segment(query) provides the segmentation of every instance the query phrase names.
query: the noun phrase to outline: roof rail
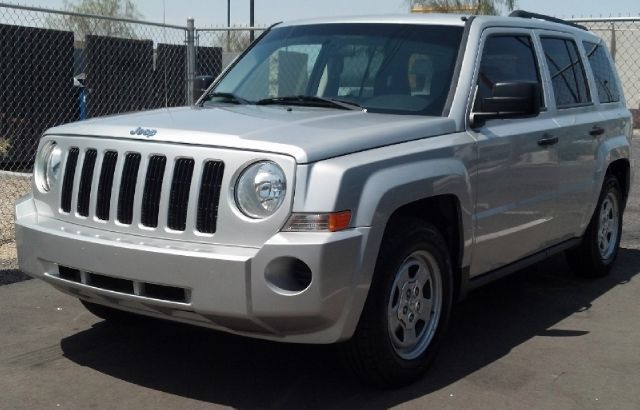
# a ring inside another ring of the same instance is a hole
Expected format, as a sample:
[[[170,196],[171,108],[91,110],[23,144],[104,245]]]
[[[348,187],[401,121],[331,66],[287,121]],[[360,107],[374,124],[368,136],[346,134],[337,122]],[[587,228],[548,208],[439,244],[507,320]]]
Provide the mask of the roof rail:
[[[515,10],[509,14],[509,17],[516,17],[543,20],[561,24],[588,31],[590,30],[585,26],[550,16],[529,12],[522,10]]]

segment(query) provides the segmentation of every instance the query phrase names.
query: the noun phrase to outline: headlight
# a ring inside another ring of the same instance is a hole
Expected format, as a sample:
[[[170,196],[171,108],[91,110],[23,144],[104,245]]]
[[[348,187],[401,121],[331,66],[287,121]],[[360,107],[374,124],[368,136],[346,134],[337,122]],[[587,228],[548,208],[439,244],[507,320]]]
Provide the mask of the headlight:
[[[286,178],[281,168],[273,162],[269,161],[262,161],[253,164],[246,168],[240,175],[237,181],[235,189],[235,200],[238,207],[244,214],[252,218],[261,219],[273,215],[282,204],[284,200],[286,192]]]
[[[40,189],[46,192],[50,191],[52,187],[56,184],[60,176],[62,160],[62,149],[54,142],[50,140],[42,149],[39,155],[37,164],[36,173],[37,171],[36,179]]]

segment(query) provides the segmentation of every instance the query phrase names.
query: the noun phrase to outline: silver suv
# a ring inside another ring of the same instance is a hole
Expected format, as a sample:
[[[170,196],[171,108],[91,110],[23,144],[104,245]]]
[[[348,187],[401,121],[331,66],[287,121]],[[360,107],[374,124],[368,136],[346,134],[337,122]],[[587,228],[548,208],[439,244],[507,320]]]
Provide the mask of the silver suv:
[[[16,203],[18,251],[22,270],[79,299],[92,312],[105,319],[123,319],[134,314],[172,320],[275,341],[324,344],[340,342],[357,373],[374,384],[392,386],[414,381],[433,359],[449,321],[452,305],[471,289],[559,252],[565,252],[577,276],[605,276],[616,259],[621,233],[622,216],[631,183],[630,151],[631,120],[612,61],[603,40],[581,27],[522,12],[514,17],[472,17],[445,15],[346,18],[278,24],[271,28],[222,74],[194,106],[94,119],[49,129],[42,137],[35,167],[33,192]]]

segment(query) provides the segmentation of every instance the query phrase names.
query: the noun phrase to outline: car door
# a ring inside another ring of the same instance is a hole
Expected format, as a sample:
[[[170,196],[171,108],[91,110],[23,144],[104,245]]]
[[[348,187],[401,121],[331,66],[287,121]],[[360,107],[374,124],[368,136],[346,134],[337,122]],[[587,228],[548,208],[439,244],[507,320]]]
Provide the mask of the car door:
[[[482,36],[480,59],[475,76],[475,100],[489,96],[493,85],[499,82],[516,81],[534,81],[539,83],[542,93],[541,100],[542,112],[534,118],[502,119],[487,120],[483,125],[468,130],[477,141],[478,149],[478,160],[476,172],[476,199],[474,247],[471,266],[471,276],[478,275],[511,263],[545,248],[556,242],[558,233],[554,227],[554,192],[558,174],[556,127],[553,116],[546,107],[548,98],[544,87],[537,57],[539,53],[532,31],[523,29],[486,29]]]
[[[541,30],[537,32],[544,55],[543,67],[551,85],[549,92],[554,96],[550,104],[554,119],[559,126],[555,133],[559,142],[557,147],[560,182],[557,186],[555,228],[559,230],[561,239],[569,239],[580,235],[589,221],[594,201],[593,194],[596,169],[596,156],[599,142],[605,133],[604,118],[593,101],[593,95],[588,79],[582,53],[578,44],[572,36],[557,32]]]

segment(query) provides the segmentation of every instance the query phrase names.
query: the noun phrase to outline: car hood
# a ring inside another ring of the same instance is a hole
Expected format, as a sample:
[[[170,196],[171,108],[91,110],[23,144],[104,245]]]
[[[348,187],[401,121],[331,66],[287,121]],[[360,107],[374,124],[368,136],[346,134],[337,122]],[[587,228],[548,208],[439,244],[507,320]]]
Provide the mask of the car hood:
[[[184,107],[154,110],[92,119],[59,126],[48,130],[46,134],[65,135],[76,135],[158,141],[253,150],[286,154],[294,157],[298,163],[307,163],[355,152],[417,139],[454,132],[456,124],[452,119],[437,117],[379,114],[356,110],[350,111],[310,107],[258,106],[253,105],[239,106],[224,106],[211,107]],[[157,130],[153,136],[139,135],[133,131],[139,128]]]

